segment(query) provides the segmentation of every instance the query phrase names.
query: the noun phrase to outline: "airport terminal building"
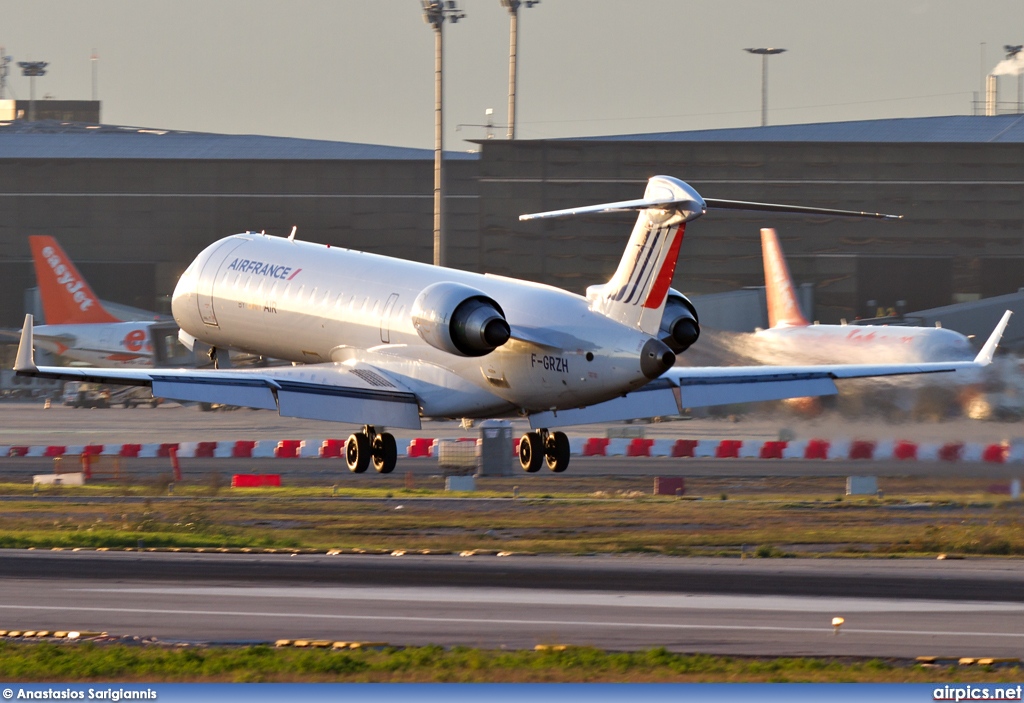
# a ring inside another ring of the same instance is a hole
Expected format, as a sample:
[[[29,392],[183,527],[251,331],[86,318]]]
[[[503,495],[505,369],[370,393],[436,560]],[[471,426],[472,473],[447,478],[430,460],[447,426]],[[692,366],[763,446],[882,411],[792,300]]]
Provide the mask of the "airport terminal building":
[[[518,214],[641,197],[647,177],[661,173],[685,179],[706,197],[888,212],[906,216],[895,222],[743,212],[711,212],[688,227],[674,286],[687,293],[705,294],[764,284],[758,229],[776,227],[796,281],[814,284],[815,317],[826,323],[873,314],[903,301],[909,311],[1015,292],[1024,285],[1024,116],[991,117],[956,116],[532,141],[481,140],[479,154],[452,152],[447,156],[447,223],[450,261],[454,267],[526,278],[582,292],[588,284],[606,281],[622,254],[633,220],[628,214],[521,223]],[[228,234],[249,230],[285,235],[297,224],[299,238],[423,261],[432,257],[432,152],[428,150],[247,135],[220,135],[92,125],[18,121],[0,125],[0,281],[2,327],[20,326],[24,290],[34,285],[26,236],[38,233],[56,235],[101,297],[142,308],[164,310],[177,276],[204,246]]]

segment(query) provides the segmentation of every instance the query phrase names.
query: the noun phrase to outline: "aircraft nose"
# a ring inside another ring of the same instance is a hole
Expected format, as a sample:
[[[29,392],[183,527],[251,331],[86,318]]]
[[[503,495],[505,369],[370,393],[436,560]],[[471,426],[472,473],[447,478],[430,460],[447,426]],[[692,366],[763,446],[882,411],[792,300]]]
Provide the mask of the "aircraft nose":
[[[644,345],[641,351],[640,363],[641,371],[645,377],[652,380],[659,377],[674,365],[676,356],[666,344],[655,338],[651,338]]]

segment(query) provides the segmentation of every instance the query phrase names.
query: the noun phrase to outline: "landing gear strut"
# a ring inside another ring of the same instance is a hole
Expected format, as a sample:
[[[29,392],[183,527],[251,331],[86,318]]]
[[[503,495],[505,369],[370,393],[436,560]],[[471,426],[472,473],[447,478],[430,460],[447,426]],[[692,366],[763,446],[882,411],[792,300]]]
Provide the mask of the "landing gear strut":
[[[549,432],[546,428],[533,432],[528,432],[521,438],[519,446],[519,455],[521,467],[527,472],[532,473],[537,472],[544,462],[551,471],[558,473],[564,472],[568,466],[570,458],[570,448],[567,436],[561,432]]]
[[[397,462],[397,445],[393,435],[385,432],[378,434],[373,426],[367,424],[362,431],[350,435],[345,446],[345,455],[348,468],[354,473],[364,473],[372,461],[375,470],[380,473],[387,474],[393,471]]]

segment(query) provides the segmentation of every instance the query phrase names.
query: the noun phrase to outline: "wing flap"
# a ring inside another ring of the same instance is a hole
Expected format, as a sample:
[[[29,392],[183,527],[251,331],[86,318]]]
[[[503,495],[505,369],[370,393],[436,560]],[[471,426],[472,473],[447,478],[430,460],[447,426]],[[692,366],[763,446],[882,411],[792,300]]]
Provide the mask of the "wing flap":
[[[259,378],[248,379],[244,378],[234,379],[220,378],[186,377],[166,378],[154,376],[152,383],[153,396],[160,398],[231,405],[272,410],[276,410],[277,406],[272,389],[267,380]]]
[[[833,380],[827,377],[774,381],[764,381],[691,385],[683,384],[681,391],[681,406],[690,408],[750,402],[776,400],[798,397],[833,395],[838,392]]]
[[[362,424],[368,423],[368,418],[373,418],[373,423],[385,426],[416,429],[420,429],[419,409],[416,397],[411,393],[373,390],[336,386],[329,386],[290,382],[281,380],[277,396],[281,416]]]

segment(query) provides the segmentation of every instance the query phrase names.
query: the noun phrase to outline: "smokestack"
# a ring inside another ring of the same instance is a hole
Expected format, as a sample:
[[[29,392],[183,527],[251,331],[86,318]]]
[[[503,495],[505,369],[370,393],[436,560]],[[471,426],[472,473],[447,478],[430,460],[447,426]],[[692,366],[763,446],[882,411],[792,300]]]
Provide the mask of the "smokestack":
[[[986,77],[986,89],[985,116],[996,116],[997,112],[998,84],[998,79],[996,75],[991,74]]]

